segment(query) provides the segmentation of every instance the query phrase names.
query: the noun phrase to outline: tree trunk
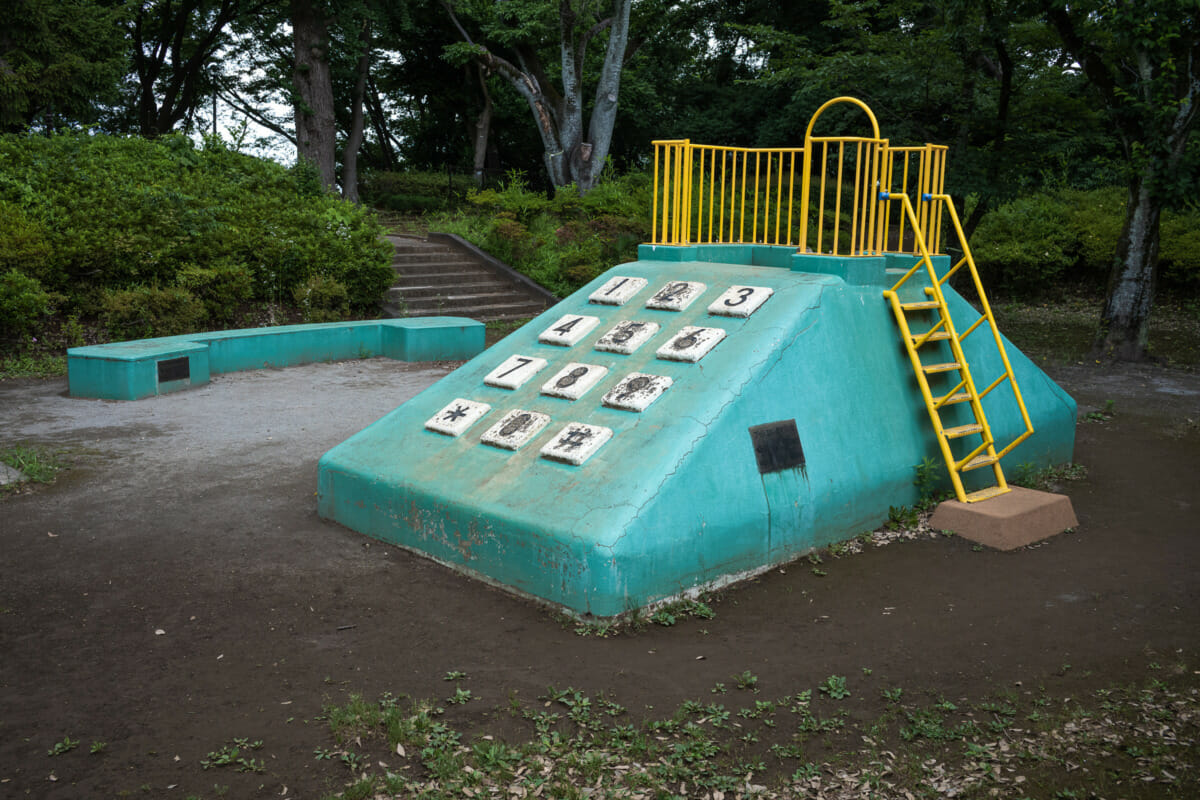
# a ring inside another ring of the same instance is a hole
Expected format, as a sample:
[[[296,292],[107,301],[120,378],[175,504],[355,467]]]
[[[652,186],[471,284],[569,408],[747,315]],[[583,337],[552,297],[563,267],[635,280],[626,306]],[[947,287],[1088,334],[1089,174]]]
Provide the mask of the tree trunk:
[[[474,142],[474,179],[477,187],[482,189],[486,175],[485,171],[490,135],[490,127],[493,111],[493,101],[487,88],[486,75],[481,63],[476,66],[480,86],[484,99],[484,104],[476,123]]]
[[[357,172],[357,157],[362,144],[364,128],[364,118],[363,109],[370,64],[371,34],[369,23],[364,23],[362,29],[363,45],[357,65],[357,75],[352,102],[352,116],[351,127],[345,146],[343,158],[342,192],[343,198],[356,204],[360,202],[359,198]]]
[[[367,93],[365,99],[374,131],[379,144],[381,156],[384,168],[390,172],[396,169],[396,158],[391,137],[387,129],[387,122],[375,83],[368,74]]]
[[[328,55],[329,48],[328,19],[312,0],[290,0],[295,52],[293,79],[296,92],[295,109],[295,122],[298,158],[312,162],[317,169],[324,186],[332,190],[336,184],[336,126],[333,105],[333,94]]]
[[[1093,357],[1129,361],[1145,360],[1149,329],[1149,321],[1156,285],[1160,222],[1162,205],[1150,189],[1153,175],[1135,176],[1130,185],[1125,222],[1118,243],[1112,271],[1109,280],[1107,297],[1101,315],[1100,326],[1093,348]]]

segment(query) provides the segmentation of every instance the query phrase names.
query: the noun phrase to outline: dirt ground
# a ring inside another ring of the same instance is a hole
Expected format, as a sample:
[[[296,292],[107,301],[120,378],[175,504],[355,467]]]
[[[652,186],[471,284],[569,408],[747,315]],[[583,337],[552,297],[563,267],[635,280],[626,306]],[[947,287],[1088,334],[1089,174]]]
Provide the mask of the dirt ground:
[[[904,686],[950,697],[981,696],[1000,687],[1039,686],[1060,696],[1141,678],[1153,662],[1199,664],[1200,628],[1200,375],[1151,367],[1063,366],[1049,370],[1081,404],[1076,454],[1089,476],[1067,486],[1081,525],[1076,531],[1009,554],[979,549],[954,537],[905,542],[823,562],[821,578],[804,562],[773,572],[712,599],[716,617],[602,639],[580,636],[549,612],[316,517],[318,456],[446,372],[446,367],[373,360],[223,376],[201,389],[127,404],[65,398],[66,380],[0,382],[0,447],[19,442],[61,449],[74,466],[53,485],[0,499],[0,797],[321,797],[345,784],[345,767],[313,755],[331,742],[321,711],[353,694],[445,697],[447,671],[464,671],[476,702],[453,713],[500,736],[514,726],[500,710],[514,697],[533,703],[551,685],[609,694],[634,713],[670,709],[749,669],[772,694],[814,687],[831,674],[856,676],[854,715],[869,716],[881,686]],[[260,774],[203,769],[200,762],[237,737],[262,741]],[[68,737],[80,746],[54,757],[47,752]],[[1086,420],[1112,400],[1111,418]]]

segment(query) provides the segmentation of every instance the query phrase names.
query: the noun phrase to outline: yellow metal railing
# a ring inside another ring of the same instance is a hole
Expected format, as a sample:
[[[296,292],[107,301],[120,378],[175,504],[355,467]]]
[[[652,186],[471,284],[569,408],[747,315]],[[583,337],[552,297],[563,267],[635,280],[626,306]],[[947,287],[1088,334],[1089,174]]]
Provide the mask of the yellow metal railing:
[[[918,213],[907,194],[880,193],[881,202],[900,205],[900,216],[911,228],[920,259],[884,294],[894,312],[958,499],[963,502],[976,502],[1009,491],[999,461],[1035,431],[1016,380],[963,230],[950,197],[944,194],[927,194],[922,197]],[[1003,372],[983,390],[978,391],[960,343],[987,322],[1003,366]],[[998,450],[982,407],[982,400],[1007,381],[1025,429],[1012,441]],[[981,316],[961,333],[957,331],[941,288],[965,266],[968,270],[981,306]],[[929,220],[940,220],[942,213],[950,221],[964,256],[942,275],[937,274],[923,228]],[[973,426],[944,428],[940,415],[945,407],[967,402],[977,423]],[[983,467],[991,467],[996,482],[994,486],[971,493],[965,492],[960,473]],[[920,347],[932,341],[946,341],[951,348],[953,363],[926,364],[920,357]],[[932,300],[905,303],[900,300],[900,289],[911,279],[921,274],[928,283],[923,292]],[[964,435],[967,428],[977,428],[982,442],[963,456],[955,456],[949,440]],[[960,380],[949,390],[935,397],[928,383],[927,374],[958,371]],[[914,335],[910,328],[907,313],[936,313],[937,321],[929,324],[925,331]]]
[[[838,97],[822,105],[810,120],[802,148],[741,148],[694,144],[687,140],[655,140],[652,243],[670,245],[709,244],[761,244],[795,246],[807,252],[854,256],[893,252],[916,253],[912,228],[904,218],[892,219],[891,205],[879,199],[879,191],[911,194],[915,204],[919,196],[943,192],[946,147],[931,145],[893,149],[880,135],[878,124],[871,110],[856,98]],[[835,104],[850,104],[864,111],[871,125],[871,136],[813,136],[818,117]],[[939,212],[918,218],[918,226],[935,253],[939,253],[941,216]]]

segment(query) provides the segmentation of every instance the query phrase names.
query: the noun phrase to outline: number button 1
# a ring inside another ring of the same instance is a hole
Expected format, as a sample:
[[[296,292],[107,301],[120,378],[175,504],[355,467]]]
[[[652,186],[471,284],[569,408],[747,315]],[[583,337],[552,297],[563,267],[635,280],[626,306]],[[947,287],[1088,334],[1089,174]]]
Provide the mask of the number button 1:
[[[746,286],[733,286],[728,289],[709,306],[707,310],[710,315],[745,318],[750,316],[773,295],[774,290],[766,287]]]
[[[593,304],[613,305],[622,306],[647,284],[647,279],[639,277],[614,276],[589,296],[589,302]]]

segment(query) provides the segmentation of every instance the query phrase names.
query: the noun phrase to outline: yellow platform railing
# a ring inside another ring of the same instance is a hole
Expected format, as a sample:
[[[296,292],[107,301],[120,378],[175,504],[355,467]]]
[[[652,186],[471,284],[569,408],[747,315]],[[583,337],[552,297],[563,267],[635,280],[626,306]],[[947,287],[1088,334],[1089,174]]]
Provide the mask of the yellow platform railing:
[[[720,244],[759,244],[793,246],[806,253],[852,257],[891,253],[917,255],[916,263],[884,296],[891,305],[959,501],[973,502],[1009,492],[999,460],[1034,431],[952,201],[944,191],[947,147],[930,144],[913,147],[893,147],[880,134],[878,121],[866,103],[851,97],[837,97],[821,106],[809,121],[802,148],[740,148],[693,144],[688,140],[655,141],[652,243],[667,245]],[[977,389],[960,343],[987,323],[1004,366],[1003,373],[981,391]],[[1026,429],[1013,441],[997,450],[981,401],[1007,382]],[[982,307],[980,318],[958,333],[941,288],[965,266]],[[863,112],[870,124],[869,136],[814,136],[816,122],[829,108],[846,104]],[[942,232],[948,221],[964,256],[940,276],[932,258],[942,254]],[[960,473],[990,466],[996,479],[993,486],[967,493]],[[926,299],[902,301],[900,289],[917,275]],[[974,421],[943,426],[942,415],[964,415],[951,409],[965,403]],[[947,377],[953,388],[935,395],[930,385]],[[967,438],[979,436],[978,446]]]
[[[776,148],[743,148],[695,144],[688,140],[655,140],[652,233],[651,243],[671,245],[710,244],[761,244],[794,246],[813,253],[854,256],[894,252],[916,253],[913,232],[907,220],[893,217],[891,205],[878,200],[879,191],[910,194],[915,202],[922,195],[943,192],[946,147],[929,144],[917,147],[892,148],[879,134],[878,123],[869,108],[856,98],[839,97],[827,102],[811,117],[802,147]],[[862,110],[871,124],[870,136],[814,136],[815,125],[824,112],[835,104],[849,104]],[[940,214],[920,215],[917,224],[936,255],[940,244]]]

